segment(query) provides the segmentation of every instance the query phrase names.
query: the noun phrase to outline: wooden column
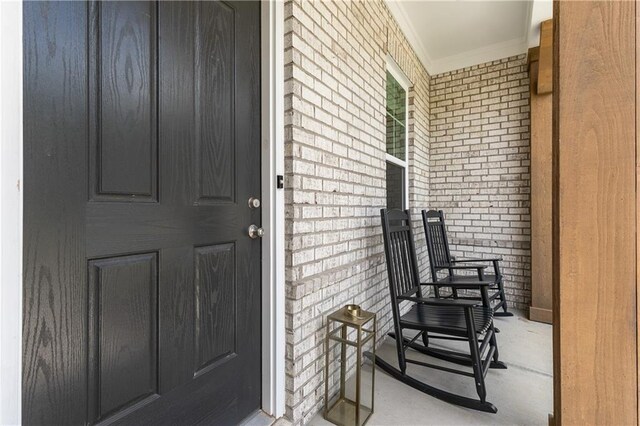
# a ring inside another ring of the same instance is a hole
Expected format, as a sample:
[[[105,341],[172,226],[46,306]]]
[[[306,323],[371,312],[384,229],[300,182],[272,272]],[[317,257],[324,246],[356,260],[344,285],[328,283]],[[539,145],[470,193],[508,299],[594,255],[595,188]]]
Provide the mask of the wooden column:
[[[553,89],[553,19],[542,21],[540,27],[539,60],[538,78],[536,84],[537,89],[536,93],[540,95],[552,93]]]
[[[553,133],[554,155],[554,368],[555,422],[564,425],[630,425],[638,423],[637,326],[637,240],[636,80],[636,2],[589,2],[555,1],[554,6],[554,124]]]
[[[531,262],[531,292],[532,296],[529,316],[531,320],[552,323],[552,317],[552,141],[552,93],[542,94],[538,93],[540,51],[543,47],[541,42],[541,46],[529,50],[530,104],[531,134]],[[546,48],[552,50],[550,43]],[[551,78],[550,72],[547,78]]]
[[[640,188],[640,7],[636,2],[635,17],[636,42],[635,49],[636,76],[635,87],[636,103],[635,107],[636,133],[635,135],[636,139],[636,324],[635,322],[636,335],[637,355],[636,362],[640,364],[640,327],[637,325],[640,324],[640,292],[638,288],[638,283],[640,283]],[[636,390],[637,405],[638,411],[636,419],[640,425],[640,365],[636,371],[638,380]]]

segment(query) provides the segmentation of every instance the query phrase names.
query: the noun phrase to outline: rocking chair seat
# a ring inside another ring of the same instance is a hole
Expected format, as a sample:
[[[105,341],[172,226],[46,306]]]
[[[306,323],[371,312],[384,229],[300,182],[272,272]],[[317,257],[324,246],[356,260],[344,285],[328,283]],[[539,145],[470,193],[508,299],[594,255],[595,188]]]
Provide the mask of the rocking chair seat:
[[[415,304],[409,311],[401,317],[400,322],[401,327],[403,328],[462,336],[467,336],[467,326],[465,320],[464,310],[457,306],[430,306],[419,304]],[[489,307],[479,306],[472,308],[476,332],[483,335],[491,326],[493,317],[493,309]]]

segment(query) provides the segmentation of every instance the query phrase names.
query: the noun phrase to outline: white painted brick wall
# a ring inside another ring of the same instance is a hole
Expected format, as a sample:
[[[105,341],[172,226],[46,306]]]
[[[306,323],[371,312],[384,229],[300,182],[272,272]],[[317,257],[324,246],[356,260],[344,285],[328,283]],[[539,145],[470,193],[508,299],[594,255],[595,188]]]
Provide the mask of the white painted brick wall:
[[[521,309],[527,308],[530,303],[530,144],[529,89],[526,55],[521,55],[434,76],[431,80],[431,100],[430,187],[429,196],[431,208],[444,210],[448,226],[449,240],[455,255],[469,257],[481,254],[487,256],[499,255],[504,258],[503,267],[507,296],[511,305]]]

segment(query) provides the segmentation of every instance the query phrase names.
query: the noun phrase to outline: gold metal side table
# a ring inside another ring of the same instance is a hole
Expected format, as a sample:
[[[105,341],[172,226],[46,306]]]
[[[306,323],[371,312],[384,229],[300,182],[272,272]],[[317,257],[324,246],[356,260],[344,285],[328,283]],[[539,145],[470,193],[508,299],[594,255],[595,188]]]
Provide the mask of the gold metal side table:
[[[346,426],[363,426],[373,412],[374,402],[375,366],[371,363],[371,398],[368,407],[362,403],[363,392],[362,374],[363,350],[366,344],[370,344],[373,357],[375,360],[375,347],[377,326],[375,313],[361,310],[355,305],[348,305],[327,316],[325,352],[325,402],[324,415],[325,419],[337,425]],[[338,366],[330,363],[331,343],[340,344],[339,359],[339,390],[332,399],[330,393],[330,379],[337,371]],[[355,362],[352,366],[355,370],[355,393],[355,397],[349,397],[346,382],[347,364],[353,363],[353,355],[355,355]],[[330,375],[331,369],[334,373]]]

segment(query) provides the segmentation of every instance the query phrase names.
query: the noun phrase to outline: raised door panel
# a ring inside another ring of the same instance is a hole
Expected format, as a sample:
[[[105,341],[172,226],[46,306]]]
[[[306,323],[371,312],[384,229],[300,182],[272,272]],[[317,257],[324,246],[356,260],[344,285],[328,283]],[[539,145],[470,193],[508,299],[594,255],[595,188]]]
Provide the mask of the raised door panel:
[[[89,377],[92,398],[89,403],[90,419],[103,420],[157,397],[158,381],[157,355],[158,347],[157,312],[158,298],[157,253],[147,253],[89,261],[89,354],[90,358]]]
[[[197,5],[195,40],[195,83],[196,155],[198,203],[225,202],[235,201],[235,153],[236,139],[235,128],[236,124],[235,109],[235,10],[222,2],[202,2]]]
[[[217,366],[236,353],[236,259],[234,242],[216,245],[196,248],[195,295],[195,307],[196,311],[195,326],[196,333],[195,342],[195,375],[202,374]]]
[[[93,75],[90,84],[96,84],[90,91],[93,125],[92,144],[92,195],[94,199],[111,199],[133,201],[157,201],[157,132],[156,95],[157,55],[156,40],[157,10],[155,2],[126,2],[97,2],[91,5],[92,21],[90,49],[91,70]]]

